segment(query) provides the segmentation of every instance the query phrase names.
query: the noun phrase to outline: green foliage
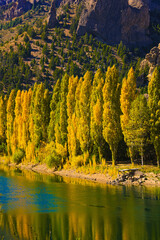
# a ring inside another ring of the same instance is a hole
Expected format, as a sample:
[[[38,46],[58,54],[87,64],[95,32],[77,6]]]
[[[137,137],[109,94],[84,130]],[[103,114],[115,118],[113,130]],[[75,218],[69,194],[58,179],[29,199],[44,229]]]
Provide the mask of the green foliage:
[[[122,137],[120,121],[120,113],[121,115],[120,106],[120,89],[119,78],[119,74],[115,66],[111,68],[109,67],[106,73],[106,78],[105,83],[103,89],[103,99],[104,103],[103,108],[103,136],[105,140],[109,145],[110,149],[112,153],[112,163],[114,167],[116,161],[118,148],[118,145]]]
[[[55,152],[53,153],[52,154],[47,156],[45,159],[45,161],[47,165],[49,168],[56,167],[60,166],[61,162],[61,157],[57,154]]]
[[[64,8],[63,15],[59,17],[60,24],[50,31],[44,21],[46,16],[44,11],[39,19],[35,14],[44,10],[38,4],[30,11],[21,20],[15,19],[10,22],[6,23],[10,26],[22,21],[21,25],[17,27],[18,33],[15,37],[15,46],[8,47],[8,53],[4,51],[8,43],[3,43],[3,50],[0,54],[0,89],[9,95],[12,89],[23,89],[28,93],[29,87],[33,87],[33,82],[44,82],[43,87],[40,85],[35,85],[33,92],[30,89],[30,99],[26,109],[28,108],[27,118],[29,119],[29,123],[25,119],[24,115],[27,111],[23,106],[24,100],[22,96],[21,103],[23,114],[19,114],[23,119],[19,118],[19,128],[23,129],[23,141],[26,145],[24,149],[29,156],[37,157],[36,154],[48,142],[55,141],[54,152],[64,158],[56,152],[58,150],[66,153],[64,159],[68,156],[70,162],[73,157],[77,158],[83,154],[95,155],[95,160],[100,162],[103,157],[110,160],[110,148],[115,161],[117,151],[121,137],[119,117],[121,113],[119,107],[119,92],[121,85],[121,81],[127,74],[132,65],[135,69],[135,76],[132,68],[129,73],[125,81],[125,86],[123,90],[122,105],[121,109],[124,116],[121,126],[124,134],[124,139],[127,143],[127,138],[125,134],[125,127],[131,119],[130,110],[135,97],[136,84],[136,78],[143,77],[147,84],[147,77],[149,69],[148,65],[143,69],[140,68],[141,59],[134,58],[132,54],[122,42],[118,46],[112,47],[94,38],[94,36],[87,33],[81,37],[77,37],[76,32],[79,17],[83,8],[82,2],[77,9],[74,19],[72,19],[72,7],[68,3]],[[4,107],[0,105],[0,140],[4,144],[7,139],[8,154],[14,153],[11,146],[15,144],[15,147],[20,148],[20,134],[15,135],[20,131],[15,123],[15,107],[13,102],[10,115],[9,109],[7,113],[8,118],[3,117]],[[152,112],[151,119],[152,125],[151,132],[151,137],[159,138],[159,103],[156,101],[155,106],[149,106]],[[71,35],[66,34],[65,28],[69,27],[71,22],[70,31]],[[155,100],[154,90],[155,86],[153,86],[149,98],[149,103],[153,92]],[[139,115],[135,113],[133,117],[137,117],[138,125],[140,122]],[[106,70],[107,72],[105,83],[103,81]],[[135,133],[133,142],[138,140]],[[120,70],[120,74],[116,73],[115,69]],[[146,88],[140,91],[147,93]],[[45,12],[48,7],[44,3]],[[124,143],[124,153],[127,147]],[[99,69],[97,73],[92,77],[98,68]],[[102,89],[104,84],[105,85],[103,92]],[[21,92],[23,97],[25,92]],[[7,122],[2,125],[1,122]],[[13,28],[11,31],[16,32]],[[46,86],[49,90],[45,90]],[[48,155],[52,155],[52,151]],[[52,99],[50,104],[51,94]],[[134,106],[135,111],[138,112]]]
[[[76,11],[76,15],[75,18],[72,19],[72,22],[70,28],[70,33],[72,33],[73,35],[74,31],[75,33],[78,25],[78,24],[81,13],[83,9],[83,5],[81,4],[79,4]]]
[[[6,155],[7,153],[7,147],[6,143],[2,142],[0,146],[0,154]]]
[[[148,104],[151,114],[150,120],[151,128],[151,139],[155,149],[157,157],[157,165],[160,166],[160,70],[156,67],[153,73],[150,81],[148,87],[148,93],[149,95]]]
[[[149,127],[150,129],[149,122],[149,110],[147,105],[147,101],[145,97],[143,95],[139,95],[133,102],[131,106],[130,114],[130,119],[127,125],[127,135],[126,137],[127,141],[127,145],[134,149],[138,150],[140,152],[141,158],[141,162],[143,166],[144,160],[143,161],[144,156],[144,148],[147,143],[148,138],[149,134]]]
[[[17,149],[14,154],[13,153],[12,159],[14,163],[19,164],[21,162],[25,155],[24,151],[21,149]]]

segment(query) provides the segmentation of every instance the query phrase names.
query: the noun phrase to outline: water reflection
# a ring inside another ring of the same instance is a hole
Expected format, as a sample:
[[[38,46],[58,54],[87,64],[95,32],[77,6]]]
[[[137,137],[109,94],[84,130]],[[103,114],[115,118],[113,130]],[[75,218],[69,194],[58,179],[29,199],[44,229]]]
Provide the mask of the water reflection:
[[[79,180],[66,178],[47,176],[25,171],[21,172],[13,169],[1,169],[0,176],[0,240],[3,235],[5,239],[20,239],[27,240],[34,239],[43,240],[47,239],[70,240],[74,239],[117,240],[156,240],[160,239],[160,188],[155,188],[150,189],[146,188],[133,188],[99,185],[82,181],[79,185]]]

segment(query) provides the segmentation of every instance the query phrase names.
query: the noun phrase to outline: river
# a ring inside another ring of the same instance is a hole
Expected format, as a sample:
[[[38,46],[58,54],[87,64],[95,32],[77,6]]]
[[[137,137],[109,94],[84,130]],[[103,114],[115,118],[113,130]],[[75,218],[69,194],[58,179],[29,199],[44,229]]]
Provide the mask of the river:
[[[5,166],[0,166],[0,240],[2,239],[45,240],[91,240],[89,239],[98,240],[160,240],[160,188],[131,187],[103,185],[76,179],[64,178],[57,176],[49,176],[36,173],[29,171],[22,171],[17,169],[9,168]]]

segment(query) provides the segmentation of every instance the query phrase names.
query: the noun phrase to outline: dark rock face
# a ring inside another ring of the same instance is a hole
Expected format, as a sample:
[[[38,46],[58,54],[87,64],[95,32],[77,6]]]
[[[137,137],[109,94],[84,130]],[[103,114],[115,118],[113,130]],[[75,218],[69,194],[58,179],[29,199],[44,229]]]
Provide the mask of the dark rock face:
[[[86,3],[85,8],[82,13],[80,18],[79,23],[77,30],[77,35],[84,35],[86,32],[94,34],[101,37],[103,39],[109,44],[116,44],[122,41],[128,45],[146,45],[150,43],[150,39],[147,37],[148,29],[150,23],[150,19],[149,10],[148,0],[87,0]]]
[[[28,1],[24,0],[18,0],[18,2],[15,2],[12,6],[12,7],[7,10],[4,15],[4,19],[6,20],[10,20],[16,17],[20,16],[24,13],[31,9],[32,8],[32,4]]]
[[[6,5],[11,2],[13,2],[12,6],[11,7],[7,9],[8,10],[4,12],[4,19],[6,20],[10,20],[14,18],[15,17],[21,16],[21,15],[30,10],[31,10],[32,6],[36,3],[36,0],[21,0],[15,1],[7,0],[9,1],[5,1],[5,5]]]
[[[47,20],[48,26],[49,28],[53,28],[56,24],[56,13],[55,0],[53,0],[51,6],[49,13],[49,16]]]
[[[152,48],[148,54],[146,54],[145,58],[141,63],[141,69],[143,69],[147,66],[145,65],[149,66],[149,70],[148,79],[150,80],[151,77],[154,70],[156,66],[160,66],[160,43],[157,48],[157,46],[156,46]]]

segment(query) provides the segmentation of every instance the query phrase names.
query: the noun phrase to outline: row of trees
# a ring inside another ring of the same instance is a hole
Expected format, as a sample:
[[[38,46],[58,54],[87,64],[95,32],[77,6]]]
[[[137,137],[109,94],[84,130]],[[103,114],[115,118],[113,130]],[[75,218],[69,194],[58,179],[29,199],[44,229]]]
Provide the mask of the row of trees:
[[[96,72],[93,79],[90,72],[86,72],[83,78],[69,77],[66,73],[62,79],[57,81],[54,87],[52,97],[48,90],[44,88],[43,82],[39,85],[35,84],[33,90],[29,89],[29,91],[12,90],[8,99],[5,97],[0,97],[0,135],[1,145],[6,142],[8,154],[12,155],[20,148],[28,162],[35,158],[37,151],[53,142],[55,148],[61,148],[61,155],[64,158],[69,158],[71,165],[74,158],[77,162],[79,156],[83,156],[84,163],[94,153],[96,156],[97,161],[101,162],[105,154],[108,145],[112,155],[112,164],[115,165],[117,157],[118,146],[123,136],[129,150],[129,153],[132,163],[134,162],[134,153],[139,152],[143,165],[144,149],[145,145],[150,141],[154,146],[157,157],[157,163],[159,167],[160,151],[160,72],[156,67],[148,86],[148,96],[140,95],[136,89],[136,80],[133,68],[130,69],[127,77],[123,79],[122,86],[119,80],[119,73],[115,66],[107,68],[105,80],[100,69]]]

